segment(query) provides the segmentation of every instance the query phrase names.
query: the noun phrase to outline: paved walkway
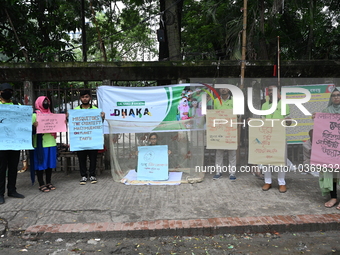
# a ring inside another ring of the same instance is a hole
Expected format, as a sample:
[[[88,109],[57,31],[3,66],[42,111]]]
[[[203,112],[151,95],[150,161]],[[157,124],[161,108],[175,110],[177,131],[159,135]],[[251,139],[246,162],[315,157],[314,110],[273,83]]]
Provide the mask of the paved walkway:
[[[53,172],[52,180],[57,189],[48,193],[43,193],[38,190],[38,184],[31,186],[29,172],[19,174],[17,185],[18,191],[27,197],[23,199],[16,199],[5,196],[6,203],[0,206],[0,217],[10,232],[23,231],[26,238],[39,234],[52,234],[65,235],[76,232],[85,234],[91,232],[108,235],[123,236],[186,235],[228,233],[292,231],[340,230],[340,211],[335,208],[326,208],[322,205],[329,199],[322,197],[318,185],[318,178],[311,175],[291,172],[286,175],[288,191],[283,194],[279,193],[276,182],[273,183],[273,188],[265,192],[261,188],[264,182],[248,173],[238,173],[236,182],[231,182],[225,174],[220,180],[212,180],[212,175],[206,174],[204,182],[195,184],[183,184],[176,186],[130,186],[113,182],[109,170],[107,170],[99,176],[97,184],[79,185],[79,172],[73,172],[67,176],[62,172]]]

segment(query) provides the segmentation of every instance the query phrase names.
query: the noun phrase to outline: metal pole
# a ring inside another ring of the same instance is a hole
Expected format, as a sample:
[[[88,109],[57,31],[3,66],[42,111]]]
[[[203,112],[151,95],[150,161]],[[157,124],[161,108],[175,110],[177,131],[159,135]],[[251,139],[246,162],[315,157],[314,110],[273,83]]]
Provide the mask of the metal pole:
[[[277,56],[278,60],[277,58],[278,68],[277,66],[278,70],[277,72],[278,78],[278,88],[280,88],[280,38],[281,37],[277,36],[277,41],[278,39],[277,45],[278,49],[277,50]]]

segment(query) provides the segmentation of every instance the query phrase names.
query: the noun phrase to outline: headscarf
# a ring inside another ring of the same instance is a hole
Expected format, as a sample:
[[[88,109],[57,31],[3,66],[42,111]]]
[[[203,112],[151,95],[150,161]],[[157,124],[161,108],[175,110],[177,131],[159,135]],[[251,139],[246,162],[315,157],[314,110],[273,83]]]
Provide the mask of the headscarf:
[[[50,109],[49,108],[47,109],[44,108],[43,105],[44,100],[46,99],[50,105],[50,99],[49,101],[48,97],[44,96],[41,96],[37,98],[35,102],[35,108],[37,113],[43,113],[48,114],[46,113],[51,113]]]
[[[325,109],[321,112],[329,113],[333,113],[340,114],[340,105],[336,105],[332,103],[332,96],[333,92],[338,91],[340,92],[340,87],[335,87],[330,96],[328,104],[326,109]]]

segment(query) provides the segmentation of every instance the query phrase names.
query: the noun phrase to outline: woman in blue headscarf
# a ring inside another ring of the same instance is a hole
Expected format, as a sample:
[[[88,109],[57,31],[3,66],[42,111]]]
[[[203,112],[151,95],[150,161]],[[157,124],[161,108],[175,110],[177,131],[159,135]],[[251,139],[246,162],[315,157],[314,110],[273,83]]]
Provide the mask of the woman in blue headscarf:
[[[327,171],[325,172],[320,172],[319,183],[322,193],[323,196],[330,194],[331,198],[328,202],[325,203],[325,207],[330,208],[336,205],[338,201],[337,196],[337,184],[338,182],[340,186],[340,172]],[[340,114],[340,88],[336,87],[331,94],[327,108],[321,111],[325,113]],[[336,207],[339,211],[340,209],[340,204]]]

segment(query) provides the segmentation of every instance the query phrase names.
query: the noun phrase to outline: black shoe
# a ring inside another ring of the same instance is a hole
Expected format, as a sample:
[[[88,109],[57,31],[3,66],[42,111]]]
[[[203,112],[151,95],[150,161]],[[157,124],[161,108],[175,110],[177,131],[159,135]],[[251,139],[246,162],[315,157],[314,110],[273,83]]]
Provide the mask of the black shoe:
[[[87,179],[87,177],[83,176],[85,177],[82,177],[80,181],[80,185],[86,185]]]
[[[9,197],[20,198],[25,198],[25,196],[17,192],[12,192],[14,193],[9,193],[8,195]]]
[[[97,183],[97,181],[96,177],[92,176],[91,175],[90,180],[91,184],[93,184]]]
[[[5,202],[4,196],[0,196],[0,204],[4,204]]]

